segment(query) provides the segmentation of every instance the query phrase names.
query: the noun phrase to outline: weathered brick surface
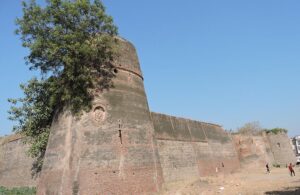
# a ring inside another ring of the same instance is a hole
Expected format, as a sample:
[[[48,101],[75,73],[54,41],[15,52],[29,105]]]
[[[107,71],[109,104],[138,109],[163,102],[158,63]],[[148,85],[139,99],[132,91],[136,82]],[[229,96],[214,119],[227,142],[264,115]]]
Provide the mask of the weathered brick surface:
[[[290,163],[296,164],[296,159],[291,146],[290,141],[286,133],[280,133],[276,134],[270,133],[266,135],[270,144],[271,150],[273,154],[274,158],[274,162],[283,166],[285,166]]]
[[[209,138],[209,144],[211,155],[208,159],[212,159],[211,160],[209,164],[215,166],[210,168],[210,174],[214,171],[217,175],[219,172],[226,173],[230,173],[240,168],[240,164],[238,158],[238,156],[233,143],[228,137],[226,142],[221,142],[218,140],[210,140]],[[224,132],[225,134],[222,135],[222,139],[223,141],[225,135],[229,136]]]
[[[32,176],[31,171],[33,160],[25,153],[28,147],[28,146],[23,143],[21,136],[15,135],[11,135],[13,136],[8,136],[0,139],[0,186],[12,187],[21,186],[36,186],[36,178]]]
[[[263,134],[259,136],[233,135],[233,137],[239,157],[242,166],[256,166],[263,167],[266,163],[273,164],[278,164],[284,166],[289,163],[295,163],[296,160],[294,155],[290,144],[289,139],[286,133],[281,133],[275,134],[271,133],[267,134]]]
[[[151,113],[155,129],[155,134],[158,144],[158,149],[165,182],[171,182],[183,180],[188,180],[202,176],[213,175],[221,173],[228,173],[238,169],[240,165],[239,164],[238,157],[231,138],[227,134],[220,126],[212,124],[194,121],[186,119],[155,113]]]
[[[194,152],[192,144],[188,142],[168,140],[158,140],[158,147],[160,158],[160,160],[163,172],[163,177],[165,182],[170,182],[183,180],[187,180],[199,177],[199,175],[197,163],[197,159]]]
[[[259,136],[236,135],[235,135],[233,137],[239,157],[240,163],[241,161],[241,166],[246,167],[264,167],[266,163],[270,163],[270,167],[274,162],[274,159],[270,144],[267,137],[265,135]]]
[[[122,52],[117,62],[118,70],[117,76],[114,80],[114,88],[99,94],[95,98],[92,111],[84,114],[79,118],[74,117],[66,110],[60,113],[52,124],[50,137],[46,153],[45,160],[40,180],[38,186],[38,194],[151,194],[159,191],[162,183],[162,173],[158,157],[158,153],[154,136],[154,130],[144,89],[142,77],[140,74],[138,61],[132,45],[127,42],[120,40]]]

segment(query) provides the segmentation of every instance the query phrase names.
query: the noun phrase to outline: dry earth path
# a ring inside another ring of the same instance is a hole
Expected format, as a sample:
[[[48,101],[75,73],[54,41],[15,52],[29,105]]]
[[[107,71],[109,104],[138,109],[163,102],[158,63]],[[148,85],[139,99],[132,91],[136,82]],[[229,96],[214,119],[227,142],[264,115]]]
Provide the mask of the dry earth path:
[[[295,167],[296,177],[291,177],[287,168],[275,168],[271,169],[271,173],[267,174],[264,168],[260,169],[253,169],[241,170],[237,172],[230,175],[220,175],[213,177],[208,177],[202,178],[184,183],[174,183],[164,187],[162,194],[165,195],[216,195],[220,194],[229,195],[261,195],[265,194],[270,195],[300,195],[300,167]]]

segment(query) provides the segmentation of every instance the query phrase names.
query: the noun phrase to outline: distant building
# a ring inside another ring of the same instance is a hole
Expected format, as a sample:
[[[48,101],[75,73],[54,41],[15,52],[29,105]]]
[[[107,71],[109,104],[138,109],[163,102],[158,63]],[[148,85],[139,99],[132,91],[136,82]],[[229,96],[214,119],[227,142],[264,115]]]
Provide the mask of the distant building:
[[[298,136],[296,136],[292,138],[293,147],[295,152],[296,156],[300,155],[300,135]]]
[[[292,146],[294,151],[297,158],[297,164],[299,164],[300,162],[300,135],[298,136],[296,136],[291,139],[292,141]]]

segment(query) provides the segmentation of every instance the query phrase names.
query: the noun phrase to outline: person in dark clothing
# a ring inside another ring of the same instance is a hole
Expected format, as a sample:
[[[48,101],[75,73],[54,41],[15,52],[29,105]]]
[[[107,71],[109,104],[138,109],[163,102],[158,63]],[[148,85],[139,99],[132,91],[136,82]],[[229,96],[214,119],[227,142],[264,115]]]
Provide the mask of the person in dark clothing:
[[[268,163],[266,165],[267,173],[270,173],[270,171]]]
[[[291,176],[293,176],[294,175],[295,177],[295,172],[293,168],[293,166],[291,162],[289,166],[288,166]]]

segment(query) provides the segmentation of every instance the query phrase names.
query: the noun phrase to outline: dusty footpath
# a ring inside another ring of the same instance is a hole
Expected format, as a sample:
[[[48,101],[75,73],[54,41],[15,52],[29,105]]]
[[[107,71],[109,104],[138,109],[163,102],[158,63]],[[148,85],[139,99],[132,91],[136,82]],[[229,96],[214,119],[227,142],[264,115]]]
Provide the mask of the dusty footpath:
[[[212,195],[216,194],[237,195],[258,195],[262,194],[287,195],[300,195],[300,167],[295,167],[296,177],[291,177],[287,168],[272,168],[270,174],[267,174],[265,168],[259,169],[253,169],[241,170],[230,175],[224,175],[220,173],[218,176],[212,177],[207,177],[184,183],[174,183],[164,187],[162,194],[165,195]]]

